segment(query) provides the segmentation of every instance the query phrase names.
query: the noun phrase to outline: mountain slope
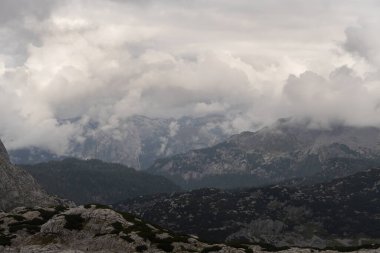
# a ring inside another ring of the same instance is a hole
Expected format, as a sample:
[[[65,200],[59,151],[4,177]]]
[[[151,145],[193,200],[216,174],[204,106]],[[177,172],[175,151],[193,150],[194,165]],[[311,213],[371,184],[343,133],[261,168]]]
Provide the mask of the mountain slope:
[[[99,160],[82,160],[71,158],[60,161],[54,161],[32,165],[23,165],[22,167],[30,173],[44,188],[47,192],[73,201],[78,204],[89,203],[100,203],[107,204],[142,195],[164,192],[171,192],[181,190],[178,186],[161,176],[152,175],[132,169],[120,164],[106,163]]]
[[[360,128],[339,126],[329,129],[312,129],[305,123],[296,123],[289,121],[283,120],[270,127],[264,128],[256,132],[246,132],[233,136],[228,140],[212,147],[192,151],[156,161],[148,170],[153,173],[166,176],[186,188],[190,189],[208,187],[229,188],[251,186],[259,186],[296,178],[313,178],[317,181],[324,181],[349,175],[361,170],[380,165],[380,130],[376,128]]]
[[[65,154],[60,156],[52,152],[34,147],[12,150],[10,154],[12,161],[17,164],[28,164],[44,162],[60,159],[64,157],[74,157],[84,159],[98,159],[103,161],[120,163],[135,168],[139,170],[148,168],[158,158],[185,152],[189,150],[211,146],[223,140],[227,139],[228,136],[222,128],[222,124],[225,119],[217,116],[200,118],[192,118],[186,117],[178,119],[166,119],[162,118],[154,119],[142,116],[133,116],[119,122],[114,126],[103,126],[96,122],[82,122],[82,118],[73,120],[74,124],[82,125],[83,131],[80,138],[74,138]]]
[[[213,241],[238,241],[268,243],[278,246],[309,246],[323,248],[330,246],[355,246],[365,244],[380,243],[380,169],[374,169],[358,173],[354,175],[326,183],[305,186],[287,187],[278,185],[260,188],[233,190],[202,189],[189,192],[138,198],[118,204],[115,208],[135,213],[149,221],[182,233],[196,234],[201,238]]]
[[[35,181],[32,176],[25,171],[11,164],[6,150],[2,142],[0,140],[0,210],[8,210],[18,206],[34,206],[38,205],[43,206],[52,205],[58,203],[54,199],[46,194]]]

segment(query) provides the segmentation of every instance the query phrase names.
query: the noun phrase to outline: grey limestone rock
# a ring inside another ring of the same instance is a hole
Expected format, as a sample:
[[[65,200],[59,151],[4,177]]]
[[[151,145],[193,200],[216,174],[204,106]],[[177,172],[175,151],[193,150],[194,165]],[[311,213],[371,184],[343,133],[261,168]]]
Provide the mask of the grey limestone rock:
[[[16,207],[21,206],[44,206],[53,205],[58,202],[52,197],[46,194],[41,188],[35,181],[32,176],[25,171],[11,164],[9,160],[8,154],[4,146],[0,140],[0,210],[9,210]]]

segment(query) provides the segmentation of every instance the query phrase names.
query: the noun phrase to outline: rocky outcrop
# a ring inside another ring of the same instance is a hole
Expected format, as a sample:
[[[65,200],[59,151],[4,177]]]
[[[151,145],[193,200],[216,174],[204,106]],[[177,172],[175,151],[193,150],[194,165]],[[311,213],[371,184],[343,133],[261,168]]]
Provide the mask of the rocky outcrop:
[[[5,160],[3,161],[9,162],[9,156],[5,147],[1,141],[0,142],[0,159]]]
[[[196,237],[173,234],[169,231],[147,223],[127,213],[119,213],[103,206],[87,205],[69,209],[60,206],[53,208],[18,208],[8,213],[0,213],[0,253],[80,253],[84,252],[101,253],[130,253],[140,252],[153,253],[176,252],[192,252],[249,253],[261,253],[268,252],[265,248],[255,245],[242,245],[229,246],[222,244],[212,244],[201,242]],[[283,253],[299,253],[326,252],[309,249],[288,248],[281,251]],[[355,252],[375,253],[378,249],[363,249]],[[337,251],[327,251],[333,253]]]
[[[45,206],[57,204],[57,200],[47,195],[35,181],[32,176],[25,171],[11,164],[9,160],[8,155],[5,148],[0,140],[0,210],[9,210],[16,207],[21,206]]]

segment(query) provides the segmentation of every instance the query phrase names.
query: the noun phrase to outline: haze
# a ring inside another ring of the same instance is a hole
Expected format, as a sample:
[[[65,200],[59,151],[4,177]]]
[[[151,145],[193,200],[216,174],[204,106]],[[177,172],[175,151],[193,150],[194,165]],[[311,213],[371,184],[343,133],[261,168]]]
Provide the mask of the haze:
[[[51,1],[45,0],[1,0],[0,8],[0,137],[9,149],[36,146],[64,153],[70,140],[81,138],[83,125],[90,120],[97,122],[104,128],[117,129],[122,120],[133,115],[143,115],[156,118],[202,117],[212,115],[224,115],[226,122],[226,131],[235,132],[254,129],[285,117],[311,120],[315,126],[327,127],[332,123],[360,126],[379,126],[380,84],[380,1],[367,1],[285,0],[281,1],[223,0],[122,1],[100,0]]]

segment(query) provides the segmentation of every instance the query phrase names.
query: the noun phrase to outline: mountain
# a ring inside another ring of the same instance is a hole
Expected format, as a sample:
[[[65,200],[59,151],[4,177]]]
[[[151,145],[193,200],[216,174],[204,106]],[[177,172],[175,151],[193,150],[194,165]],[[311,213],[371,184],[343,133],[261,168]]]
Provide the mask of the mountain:
[[[116,212],[104,206],[94,205],[86,205],[73,208],[67,208],[60,206],[53,208],[19,208],[7,213],[0,213],[0,253],[17,252],[60,253],[82,253],[86,252],[99,253],[129,253],[144,252],[149,253],[180,252],[184,253],[195,252],[205,253],[209,252],[232,253],[264,253],[279,249],[272,247],[263,247],[255,245],[239,245],[229,246],[225,244],[212,244],[199,241],[196,237],[176,234],[154,225],[145,222],[128,213]],[[326,252],[311,249],[284,248],[281,253],[297,253]],[[378,253],[379,246],[374,245],[367,249],[362,249],[354,252]],[[336,253],[339,251],[327,251],[331,253]]]
[[[290,120],[282,120],[271,126],[264,128],[256,132],[245,132],[233,136],[226,141],[208,148],[194,150],[156,161],[148,170],[152,173],[162,175],[174,181],[184,188],[190,189],[206,187],[228,188],[258,186],[266,185],[297,178],[306,178],[314,182],[320,182],[349,175],[364,169],[380,165],[380,130],[376,128],[366,127],[361,128],[357,127],[336,126],[328,129],[312,128],[306,123],[296,123]]]
[[[0,210],[9,210],[15,207],[20,206],[46,206],[55,204],[58,202],[55,199],[47,195],[40,187],[35,181],[32,176],[25,171],[15,166],[10,163],[8,154],[2,142],[0,140]]]
[[[380,169],[372,169],[326,183],[312,185],[289,187],[277,185],[260,188],[254,188],[234,190],[208,189],[193,190],[189,192],[143,197],[117,204],[115,208],[133,213],[151,222],[180,233],[194,234],[205,240],[221,242],[234,241],[254,243],[265,243],[277,246],[295,246],[323,248],[328,247],[351,247],[363,245],[380,244]]]
[[[0,159],[2,159],[2,162],[7,163],[9,163],[9,156],[5,147],[1,141],[0,139]]]
[[[178,191],[180,188],[166,178],[137,171],[133,169],[120,164],[110,163],[103,162],[99,160],[81,160],[73,158],[68,158],[61,161],[54,161],[32,165],[23,165],[22,167],[32,175],[37,181],[47,192],[73,201],[78,204],[91,203],[97,203],[108,204],[117,202],[125,199],[142,195],[157,193]]]
[[[16,164],[28,164],[44,162],[60,159],[64,157],[74,157],[84,159],[97,159],[109,162],[121,163],[139,170],[148,168],[158,158],[185,152],[192,149],[196,149],[211,146],[219,142],[228,138],[228,133],[225,132],[223,125],[225,117],[215,116],[196,118],[185,117],[178,119],[153,119],[142,116],[133,116],[119,122],[114,126],[104,126],[92,121],[82,122],[82,119],[76,119],[72,120],[72,124],[77,124],[82,126],[83,132],[81,136],[72,141],[66,153],[62,155],[58,155],[53,152],[36,147],[32,147],[17,149],[10,152],[11,160]]]

